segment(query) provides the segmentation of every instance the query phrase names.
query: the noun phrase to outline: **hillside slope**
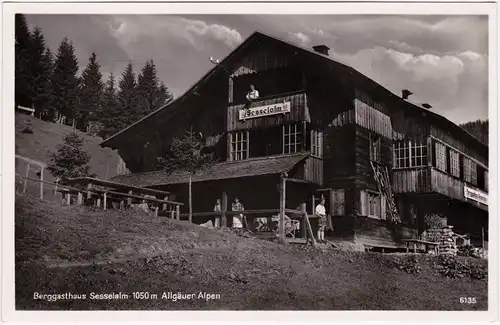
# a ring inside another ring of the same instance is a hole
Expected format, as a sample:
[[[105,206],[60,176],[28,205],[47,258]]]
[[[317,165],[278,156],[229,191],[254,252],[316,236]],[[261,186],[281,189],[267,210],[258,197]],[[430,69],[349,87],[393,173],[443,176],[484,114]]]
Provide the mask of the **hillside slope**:
[[[94,210],[79,206],[65,206],[19,195],[16,201],[16,308],[21,309],[198,309],[273,310],[279,309],[326,310],[452,310],[475,309],[483,310],[487,308],[487,280],[457,279],[446,278],[435,268],[438,258],[429,256],[407,257],[343,251],[335,249],[317,250],[303,246],[284,245],[252,238],[239,237],[227,230],[212,230],[180,221],[128,212]],[[130,294],[137,291],[158,295],[157,299],[132,299],[96,300],[89,299],[91,292],[107,294],[120,292]],[[162,299],[163,292],[196,293],[201,292],[220,294],[220,298],[208,301],[201,299],[178,300]],[[50,301],[33,299],[33,292],[44,294],[79,293],[87,295],[87,299]],[[470,305],[459,304],[462,296],[476,297],[478,303]],[[466,263],[484,268],[486,261],[466,259]],[[416,273],[404,273],[404,266],[410,264]]]
[[[43,121],[27,115],[16,113],[15,120],[15,134],[16,154],[47,163],[49,162],[49,151],[56,151],[57,145],[62,144],[64,137],[72,131],[72,127],[60,124]],[[78,131],[76,132],[84,138],[84,148],[91,156],[90,164],[92,172],[96,173],[101,178],[110,178],[117,175],[117,168],[120,158],[117,152],[107,148],[102,148],[98,145],[102,142],[101,138],[90,136],[82,132]],[[33,134],[22,133],[22,131],[27,125],[31,125],[34,132]]]

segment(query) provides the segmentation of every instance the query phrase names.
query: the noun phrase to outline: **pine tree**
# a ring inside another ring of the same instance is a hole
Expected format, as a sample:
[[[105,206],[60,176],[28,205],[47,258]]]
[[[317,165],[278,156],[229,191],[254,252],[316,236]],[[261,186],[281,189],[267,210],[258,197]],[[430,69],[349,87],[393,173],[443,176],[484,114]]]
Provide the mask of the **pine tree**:
[[[95,176],[90,171],[89,163],[91,158],[90,154],[83,150],[83,138],[73,131],[64,138],[64,143],[57,146],[57,152],[50,152],[50,162],[47,168],[54,176],[59,178],[63,181],[69,178],[78,177]]]
[[[116,116],[117,120],[117,124],[123,125],[127,126],[135,122],[141,118],[141,114],[138,110],[137,85],[134,72],[132,63],[128,63],[125,70],[122,74],[122,78],[119,82],[118,98],[119,112],[120,112],[119,116]]]
[[[96,54],[93,52],[89,59],[89,63],[83,71],[80,80],[80,88],[79,105],[77,117],[77,128],[83,131],[85,131],[90,123],[96,123],[98,120],[98,116],[101,114],[104,88],[104,84],[102,80],[102,75],[100,71],[100,65],[97,60]]]
[[[31,106],[30,96],[29,95],[31,91],[30,86],[29,67],[30,59],[31,37],[27,23],[26,18],[23,14],[16,14],[15,17],[15,101],[16,105]]]
[[[51,80],[51,91],[52,95],[51,105],[56,111],[59,117],[66,117],[66,124],[72,123],[78,103],[78,95],[79,91],[78,87],[79,81],[76,75],[78,71],[78,62],[74,52],[74,48],[71,42],[66,38],[64,38],[59,46],[54,65],[54,69]]]
[[[102,108],[101,112],[99,115],[99,120],[102,124],[102,128],[98,135],[105,139],[121,130],[123,128],[127,126],[122,123],[124,119],[119,119],[120,115],[119,108],[115,86],[115,76],[111,73],[106,83],[105,90],[104,89]]]
[[[153,60],[147,60],[145,64],[138,77],[138,82],[137,91],[139,98],[139,111],[145,116],[155,109],[154,108],[155,100],[158,94],[159,82],[156,71],[156,67]]]
[[[53,60],[50,50],[47,48],[43,33],[40,28],[36,27],[31,35],[31,42],[29,62],[30,99],[35,109],[35,115],[41,117],[43,111],[47,106],[49,98],[47,91],[52,72]]]
[[[142,116],[144,116],[163,106],[171,100],[172,96],[163,82],[158,79],[156,67],[153,60],[148,60],[142,70],[138,77],[138,94],[140,102],[140,106],[139,110]]]
[[[169,90],[166,86],[162,80],[160,84],[158,91],[158,95],[157,96],[154,104],[154,108],[155,110],[164,106],[173,100],[173,96]]]
[[[485,144],[489,144],[489,124],[488,120],[475,120],[477,121],[473,121],[462,124],[460,126],[472,135]]]
[[[55,108],[51,105],[53,101],[52,94],[53,94],[52,89],[51,83],[54,67],[54,58],[50,48],[47,48],[42,59],[43,63],[42,66],[46,68],[47,74],[47,80],[44,85],[44,89],[38,94],[38,98],[42,104],[41,105],[41,117],[43,120],[52,121],[56,118],[56,113]]]
[[[169,149],[168,153],[165,158],[159,158],[157,166],[167,172],[184,171],[189,174],[188,189],[189,187],[189,221],[192,222],[192,177],[198,172],[212,166],[215,162],[213,154],[203,154],[204,144],[195,134],[192,130],[187,132],[183,137],[174,138]]]

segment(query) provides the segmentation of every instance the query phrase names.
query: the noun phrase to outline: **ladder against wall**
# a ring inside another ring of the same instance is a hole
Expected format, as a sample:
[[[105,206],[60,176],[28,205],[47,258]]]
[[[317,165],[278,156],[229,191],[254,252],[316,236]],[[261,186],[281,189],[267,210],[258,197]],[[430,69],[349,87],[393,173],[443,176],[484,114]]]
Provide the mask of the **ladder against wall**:
[[[391,221],[395,223],[401,223],[401,219],[396,205],[392,191],[392,185],[390,180],[389,173],[387,167],[376,164],[372,161],[370,161],[371,166],[374,173],[374,177],[377,183],[378,188],[380,193],[385,196],[387,205],[387,213]]]

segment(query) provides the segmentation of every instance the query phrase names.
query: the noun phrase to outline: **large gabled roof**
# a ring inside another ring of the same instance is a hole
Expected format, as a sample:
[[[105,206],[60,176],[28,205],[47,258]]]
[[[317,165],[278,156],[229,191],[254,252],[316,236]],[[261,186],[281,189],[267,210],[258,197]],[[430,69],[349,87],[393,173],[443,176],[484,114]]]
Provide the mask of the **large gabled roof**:
[[[353,81],[370,87],[382,97],[387,98],[387,101],[400,105],[405,109],[418,113],[425,112],[426,116],[441,124],[466,137],[471,142],[480,147],[487,152],[488,146],[459,126],[443,116],[404,100],[373,80],[369,78],[350,66],[338,61],[327,55],[322,54],[311,49],[300,46],[262,32],[257,31],[252,34],[222,60],[219,65],[216,65],[211,69],[185,92],[175,100],[160,108],[141,119],[102,142],[100,146],[109,146],[111,142],[138,125],[152,119],[152,118],[168,111],[175,115],[175,109],[171,110],[176,105],[184,100],[195,92],[197,88],[203,84],[219,70],[224,68],[231,59],[235,57],[245,49],[254,40],[263,38],[283,44],[299,50],[317,59],[323,60],[343,70],[349,78]]]

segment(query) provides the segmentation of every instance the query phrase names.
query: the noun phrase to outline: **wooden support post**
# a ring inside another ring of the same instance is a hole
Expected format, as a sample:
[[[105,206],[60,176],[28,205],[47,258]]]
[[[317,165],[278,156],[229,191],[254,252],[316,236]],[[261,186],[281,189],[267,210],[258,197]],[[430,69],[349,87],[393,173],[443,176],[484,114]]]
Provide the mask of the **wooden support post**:
[[[68,192],[66,195],[67,206],[68,205],[72,204],[71,203],[71,194]]]
[[[311,214],[315,214],[315,197],[313,193],[311,200]]]
[[[176,205],[176,216],[177,220],[180,220],[180,205]]]
[[[162,211],[166,211],[167,209],[167,204],[163,204],[162,207]]]
[[[132,198],[127,198],[127,206],[130,206],[132,203]],[[127,193],[130,195],[132,195],[132,190],[131,190]]]
[[[303,215],[306,221],[306,225],[310,239],[311,239],[312,245],[314,247],[316,247],[316,242],[314,236],[309,219],[307,213]]]
[[[413,246],[413,251],[415,255],[417,252],[417,245],[414,241]]]
[[[222,193],[221,212],[221,227],[227,227],[227,215],[226,215],[228,203],[227,193],[225,192]]]
[[[23,188],[23,194],[25,194],[27,187],[28,178],[29,176],[30,164],[27,164],[26,172],[25,177]]]
[[[103,196],[103,210],[106,210],[107,208],[107,193],[104,193]]]
[[[96,207],[99,208],[100,208],[100,205],[101,201],[100,197],[98,197],[96,203]]]
[[[158,213],[159,207],[157,206],[155,206],[155,217],[157,218],[158,217]]]
[[[91,194],[90,190],[92,189],[92,183],[89,183],[87,186],[87,199],[90,199],[91,198]]]
[[[120,210],[122,210],[124,209],[124,202],[122,199],[120,202],[120,208],[119,206]]]
[[[77,201],[77,205],[82,205],[83,201],[83,194],[80,192],[78,192]]]
[[[44,169],[45,168],[41,167],[40,174],[40,178],[41,182],[40,183],[40,199],[44,200],[43,199],[43,195],[44,183],[43,184],[44,176]]]
[[[485,238],[484,233],[484,227],[482,227],[482,248],[484,251],[485,245],[485,241],[484,236]]]
[[[306,203],[304,202],[305,203],[301,203],[300,208],[301,206],[302,216],[300,228],[301,232],[301,237],[306,240],[306,245],[308,241],[307,231],[306,218],[303,216],[307,215]]]
[[[170,217],[173,221],[175,218],[175,212],[176,211],[172,210],[170,212]]]
[[[286,191],[286,179],[283,174],[282,176],[281,174],[280,181],[280,206],[279,227],[279,242],[282,244],[286,243],[285,242],[285,213]]]

